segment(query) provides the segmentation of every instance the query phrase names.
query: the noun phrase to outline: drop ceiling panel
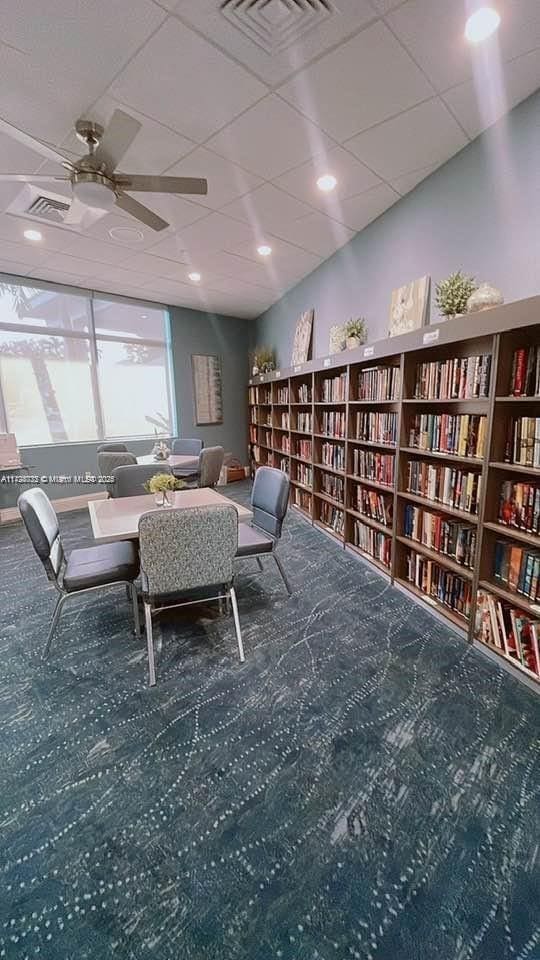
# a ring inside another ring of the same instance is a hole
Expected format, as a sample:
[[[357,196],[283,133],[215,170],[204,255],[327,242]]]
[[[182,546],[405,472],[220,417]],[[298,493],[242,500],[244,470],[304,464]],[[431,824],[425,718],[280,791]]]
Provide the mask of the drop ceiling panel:
[[[123,266],[128,269],[140,272],[141,276],[141,282],[150,282],[157,277],[181,280],[187,279],[187,274],[190,268],[184,263],[163,258],[146,253],[141,253],[132,255],[124,262]]]
[[[353,230],[360,231],[379,216],[399,199],[399,195],[387,185],[383,184],[354,197],[343,199],[341,203],[343,222]]]
[[[233,252],[248,259],[253,259],[256,263],[260,262],[266,276],[265,285],[272,289],[283,290],[288,288],[291,284],[313,271],[323,261],[321,257],[299,248],[280,239],[276,238],[271,240],[272,252],[272,257],[255,260],[257,256],[251,244],[240,244]]]
[[[366,164],[379,172],[385,180],[390,180],[433,163],[443,163],[466,145],[468,141],[457,122],[439,98],[434,98],[403,113],[397,117],[376,126],[347,142],[347,147]]]
[[[139,223],[127,215],[115,212],[102,217],[91,226],[85,230],[85,236],[112,243],[114,245],[135,253],[143,251],[154,245],[161,235]],[[120,230],[129,232],[119,237],[111,237],[110,230]]]
[[[327,258],[346,243],[354,236],[354,232],[342,224],[319,212],[312,212],[306,216],[284,224],[276,229],[275,234],[281,238],[323,258]]]
[[[43,238],[42,242],[38,245],[38,249],[49,251],[67,250],[78,236],[70,231],[36,223],[35,221],[9,215],[0,218],[0,238],[6,240],[26,246],[37,246],[24,238],[24,231],[28,229],[39,230]]]
[[[433,90],[421,71],[388,29],[382,22],[378,22],[302,71],[278,91],[281,95],[333,137],[340,142],[433,95]]]
[[[236,219],[242,220],[252,226],[255,237],[264,238],[264,234],[310,213],[310,208],[305,204],[274,186],[268,183],[223,208],[223,212]]]
[[[440,164],[434,164],[414,171],[399,177],[391,182],[391,187],[401,195],[405,195],[437,169]]]
[[[143,192],[138,192],[130,194],[138,201],[152,210],[167,221],[174,231],[178,231],[208,216],[208,209],[196,203],[179,196],[175,196],[171,194],[159,194]],[[142,229],[146,234],[151,232],[156,241],[160,236],[160,232],[154,231],[140,223]],[[138,222],[131,218],[131,222],[137,226]]]
[[[220,208],[263,183],[262,178],[246,171],[210,150],[201,147],[196,149],[186,157],[167,170],[167,175],[178,176],[195,176],[208,178],[208,192],[206,196],[197,196],[197,203],[215,210]]]
[[[2,168],[2,172],[10,173],[27,174],[36,173],[42,163],[42,157],[32,150],[18,143],[11,138],[0,132],[0,153]]]
[[[49,270],[61,271],[64,269],[69,274],[83,278],[88,278],[96,274],[100,265],[95,262],[69,255],[65,253],[56,253],[50,256],[50,251],[44,262],[44,267]],[[114,270],[120,270],[119,266]],[[106,269],[105,264],[102,268]]]
[[[301,116],[291,107],[277,96],[271,95],[248,110],[225,129],[210,140],[208,146],[217,153],[267,179],[272,179],[305,161],[310,157],[324,150],[328,150],[332,144],[328,138],[317,126]]]
[[[359,161],[351,152],[338,146],[323,152],[314,158],[275,179],[275,184],[293,196],[339,220],[340,198],[354,195],[381,184],[380,178]],[[337,187],[330,193],[324,193],[317,188],[317,179],[325,173],[332,173],[337,178]]]
[[[33,271],[34,267],[32,267],[28,264],[17,261],[12,261],[6,258],[2,257],[0,261],[0,274],[11,274],[15,276],[24,276]]]
[[[114,81],[110,90],[113,96],[195,141],[203,141],[265,94],[266,88],[250,74],[193,31],[185,27],[177,20],[169,19],[148,42]]]
[[[4,269],[2,265],[7,261],[17,263],[28,264],[28,270],[33,265],[45,262],[46,258],[50,255],[50,251],[44,250],[40,245],[25,243],[14,243],[6,240],[0,239],[0,269]]]
[[[186,251],[189,259],[194,263],[199,254],[209,251],[215,251],[229,249],[240,243],[248,242],[252,236],[252,232],[249,226],[218,213],[211,212],[205,219],[183,229],[176,238],[172,238],[161,241],[151,248],[154,255],[175,258],[179,252],[179,248]]]
[[[133,287],[140,287],[142,278],[140,272],[128,269],[121,266],[112,266],[104,264],[99,264],[94,262],[91,276],[96,286],[102,285],[108,283],[120,284],[126,289]]]

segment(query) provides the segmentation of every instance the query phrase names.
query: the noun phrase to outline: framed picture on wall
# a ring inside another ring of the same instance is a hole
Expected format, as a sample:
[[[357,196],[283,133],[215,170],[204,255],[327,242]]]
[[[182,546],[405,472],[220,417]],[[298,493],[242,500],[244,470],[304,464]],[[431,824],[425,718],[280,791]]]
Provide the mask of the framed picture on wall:
[[[392,292],[389,322],[389,336],[394,336],[414,331],[426,325],[429,319],[430,289],[430,277],[426,276],[409,283]]]
[[[196,425],[223,424],[222,377],[221,358],[215,355],[191,355],[195,420]]]
[[[293,347],[292,359],[291,361],[293,366],[306,362],[309,358],[310,347],[311,343],[314,314],[314,310],[312,309],[302,313],[297,322]]]

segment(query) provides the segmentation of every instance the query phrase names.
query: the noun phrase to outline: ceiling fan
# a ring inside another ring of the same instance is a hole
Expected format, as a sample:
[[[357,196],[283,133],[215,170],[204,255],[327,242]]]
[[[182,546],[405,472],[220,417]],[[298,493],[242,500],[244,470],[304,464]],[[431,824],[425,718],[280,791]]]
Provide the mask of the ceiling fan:
[[[72,225],[84,225],[87,213],[92,212],[94,219],[117,207],[158,232],[170,225],[154,212],[127,194],[133,192],[207,195],[207,180],[202,178],[138,175],[119,172],[115,169],[141,128],[141,123],[117,108],[107,128],[91,120],[79,119],[75,125],[76,136],[88,147],[88,154],[74,162],[60,151],[22,131],[0,117],[0,131],[64,168],[65,176],[0,174],[0,181],[13,181],[33,183],[53,183],[66,180],[71,183],[73,200],[63,222]]]

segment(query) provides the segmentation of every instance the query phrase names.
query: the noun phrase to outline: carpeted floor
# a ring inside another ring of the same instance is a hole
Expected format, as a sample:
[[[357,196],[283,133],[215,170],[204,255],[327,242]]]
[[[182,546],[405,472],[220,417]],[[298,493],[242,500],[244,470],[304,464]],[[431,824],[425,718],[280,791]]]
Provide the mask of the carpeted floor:
[[[200,960],[507,960],[540,958],[538,807],[538,741],[540,702],[537,696],[480,656],[372,570],[290,512],[281,552],[296,592],[289,600],[273,564],[260,576],[254,563],[242,563],[237,581],[247,662],[240,666],[231,622],[208,610],[198,621],[177,613],[164,615],[155,636],[161,640],[157,688],[147,688],[143,643],[132,637],[129,607],[122,591],[68,604],[47,666],[38,657],[55,598],[20,526],[1,531],[2,589],[0,739],[0,957],[57,960]],[[92,541],[87,514],[80,512],[60,517],[66,547]],[[248,497],[247,484],[230,488],[239,499]]]

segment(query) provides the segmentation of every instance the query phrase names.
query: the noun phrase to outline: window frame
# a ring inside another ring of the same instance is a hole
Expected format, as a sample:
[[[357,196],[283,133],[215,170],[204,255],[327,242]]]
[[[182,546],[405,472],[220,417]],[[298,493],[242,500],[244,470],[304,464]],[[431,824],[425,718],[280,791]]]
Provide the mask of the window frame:
[[[98,437],[94,439],[26,444],[19,444],[19,449],[50,448],[61,446],[86,446],[114,440],[146,440],[154,437],[155,433],[106,436],[105,423],[99,380],[99,366],[98,346],[100,341],[105,341],[161,348],[165,353],[165,368],[166,388],[170,407],[171,437],[177,434],[177,416],[172,347],[170,310],[168,305],[90,289],[54,283],[29,277],[24,277],[0,272],[0,282],[36,289],[81,296],[88,300],[90,325],[88,333],[53,327],[45,327],[14,323],[0,323],[0,331],[37,334],[68,339],[87,341],[89,348],[91,382]],[[158,309],[163,312],[164,326],[164,339],[130,337],[114,334],[96,334],[94,300],[105,300],[111,303],[118,302],[139,308]],[[4,397],[2,382],[0,377],[0,431],[8,432],[8,418]]]

